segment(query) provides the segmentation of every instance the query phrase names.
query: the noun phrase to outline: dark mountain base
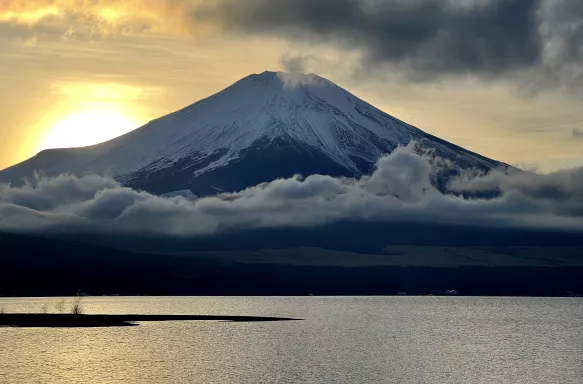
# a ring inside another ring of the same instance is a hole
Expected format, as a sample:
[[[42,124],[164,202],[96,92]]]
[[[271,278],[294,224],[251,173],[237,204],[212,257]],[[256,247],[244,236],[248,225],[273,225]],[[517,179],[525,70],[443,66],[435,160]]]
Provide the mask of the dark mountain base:
[[[248,187],[275,180],[279,178],[290,178],[297,174],[304,176],[319,174],[329,175],[335,177],[341,176],[354,177],[355,173],[341,166],[323,154],[293,141],[277,140],[261,140],[255,143],[252,148],[242,151],[240,159],[232,161],[228,167],[221,167],[203,174],[197,177],[194,171],[206,167],[209,163],[207,158],[204,163],[198,163],[191,157],[181,160],[169,167],[155,171],[145,171],[132,175],[132,180],[126,184],[133,188],[147,191],[154,194],[161,194],[188,189],[198,196],[214,195],[218,192],[231,192],[243,190]],[[367,163],[362,160],[363,171],[368,173],[372,170],[374,163]],[[211,162],[219,159],[226,152],[222,152],[211,158]]]
[[[198,153],[194,153],[190,156],[180,160],[170,166],[153,171],[149,168],[129,176],[130,180],[121,180],[125,184],[134,189],[147,191],[153,194],[163,194],[177,191],[188,190],[199,196],[215,195],[219,192],[237,192],[253,186],[283,178],[290,178],[297,174],[306,177],[313,175],[327,175],[333,177],[343,177],[356,178],[373,173],[376,161],[354,156],[351,158],[357,169],[347,169],[319,151],[292,140],[274,139],[261,139],[254,143],[252,147],[241,152],[239,159],[231,161],[228,166],[220,167],[197,176],[195,172],[220,159],[228,150],[224,149],[211,156],[205,157]],[[490,169],[478,164],[472,164],[462,158],[458,158],[442,151],[436,151],[435,155],[451,161],[461,168],[484,172]],[[443,169],[433,181],[436,187],[443,192],[447,191],[447,185],[450,178],[459,174],[459,168]],[[435,138],[439,142],[445,147],[449,146],[456,151],[474,156],[480,156]],[[386,155],[396,148],[389,143],[379,141],[378,148],[386,148]],[[419,143],[416,151],[424,153],[432,148]],[[495,191],[480,195],[480,197],[492,197],[496,195]],[[496,168],[500,163],[491,160],[491,167]]]

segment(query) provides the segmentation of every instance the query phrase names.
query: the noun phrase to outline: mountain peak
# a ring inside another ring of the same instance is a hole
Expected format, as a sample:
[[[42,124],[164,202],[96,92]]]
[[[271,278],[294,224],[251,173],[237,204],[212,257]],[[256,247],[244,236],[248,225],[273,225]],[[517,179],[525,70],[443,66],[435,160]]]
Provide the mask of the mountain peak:
[[[285,79],[293,78],[307,82],[314,81],[324,81],[328,82],[330,81],[316,74],[312,73],[307,74],[299,72],[292,72],[272,71],[268,71],[268,70],[263,72],[249,75],[248,77],[267,78],[276,78],[285,81]]]
[[[265,86],[277,87],[287,89],[298,87],[323,86],[336,86],[334,83],[324,78],[313,73],[307,74],[302,73],[265,71],[265,72],[250,75],[242,79],[233,85],[240,85],[247,86],[250,84],[255,84]]]

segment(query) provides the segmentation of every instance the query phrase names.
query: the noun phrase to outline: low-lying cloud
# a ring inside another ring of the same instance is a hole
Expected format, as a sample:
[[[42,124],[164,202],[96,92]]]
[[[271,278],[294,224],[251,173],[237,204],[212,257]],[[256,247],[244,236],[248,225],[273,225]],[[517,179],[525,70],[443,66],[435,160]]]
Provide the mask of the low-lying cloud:
[[[496,172],[480,176],[461,176],[451,182],[450,189],[458,194],[443,194],[430,183],[439,170],[430,158],[416,154],[411,147],[399,148],[379,161],[375,173],[357,180],[318,175],[277,180],[252,187],[243,191],[202,198],[162,197],[124,187],[114,180],[100,176],[40,178],[21,187],[0,186],[0,231],[41,231],[75,230],[182,236],[202,236],[220,233],[224,230],[284,227],[313,227],[344,220],[395,222],[422,222],[522,228],[538,228],[583,230],[583,168],[546,175],[519,173],[512,175]],[[497,198],[471,198],[462,196],[478,196],[477,192],[500,190]]]

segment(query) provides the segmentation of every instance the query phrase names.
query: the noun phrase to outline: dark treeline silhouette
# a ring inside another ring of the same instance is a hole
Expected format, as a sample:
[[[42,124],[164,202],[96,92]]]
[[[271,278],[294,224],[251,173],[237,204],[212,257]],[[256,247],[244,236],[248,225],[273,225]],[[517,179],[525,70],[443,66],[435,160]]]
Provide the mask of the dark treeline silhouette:
[[[513,295],[560,296],[570,292],[583,292],[583,267],[461,267],[455,268],[435,267],[363,266],[352,267],[270,264],[269,260],[253,263],[247,263],[208,256],[184,256],[140,253],[65,240],[16,235],[0,234],[0,296],[49,296],[74,295],[80,287],[90,295],[114,294],[125,295],[316,295],[381,295],[405,292],[412,294],[431,294],[453,289],[464,295]]]

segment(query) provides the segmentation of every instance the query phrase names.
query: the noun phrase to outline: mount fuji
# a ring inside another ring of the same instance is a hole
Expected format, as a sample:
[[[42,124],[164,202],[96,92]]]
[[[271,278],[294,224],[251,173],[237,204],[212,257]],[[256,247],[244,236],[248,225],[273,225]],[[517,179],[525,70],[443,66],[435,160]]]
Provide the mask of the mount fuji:
[[[455,168],[486,171],[509,166],[471,152],[426,133],[381,111],[328,80],[313,74],[309,75],[265,72],[246,77],[220,92],[176,112],[155,120],[136,130],[104,143],[84,148],[54,149],[43,151],[30,159],[0,172],[0,182],[20,183],[37,172],[50,176],[65,174],[81,175],[92,173],[111,175],[125,185],[157,194],[164,194],[189,190],[196,195],[207,195],[219,192],[240,190],[253,185],[299,174],[303,175],[322,174],[337,176],[356,177],[371,172],[378,158],[414,140],[420,148],[432,150],[439,156],[451,161]]]

